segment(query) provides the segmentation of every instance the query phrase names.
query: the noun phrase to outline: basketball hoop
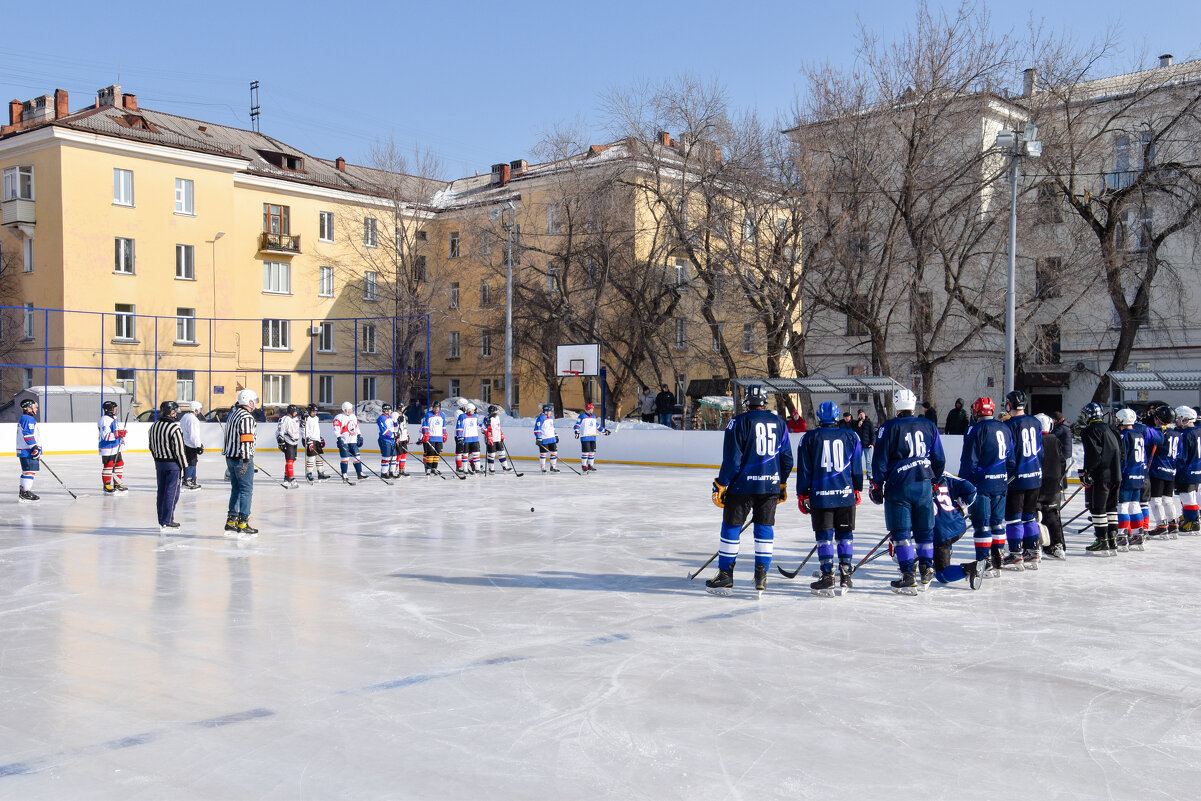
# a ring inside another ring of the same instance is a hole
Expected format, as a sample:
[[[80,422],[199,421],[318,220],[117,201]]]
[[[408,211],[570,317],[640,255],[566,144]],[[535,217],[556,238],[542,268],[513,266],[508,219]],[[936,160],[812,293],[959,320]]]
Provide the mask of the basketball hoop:
[[[561,373],[566,376],[567,375],[578,377],[582,372],[578,370],[572,370],[568,369],[566,370],[562,370]]]

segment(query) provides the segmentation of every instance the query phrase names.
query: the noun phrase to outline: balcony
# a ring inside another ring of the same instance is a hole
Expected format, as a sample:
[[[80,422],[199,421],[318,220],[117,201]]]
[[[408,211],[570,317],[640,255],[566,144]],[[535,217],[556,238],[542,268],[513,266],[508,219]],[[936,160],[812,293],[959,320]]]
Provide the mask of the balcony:
[[[2,218],[4,226],[34,225],[36,222],[35,201],[29,199],[16,198],[3,201],[2,206]]]
[[[300,235],[293,235],[263,232],[260,239],[259,252],[293,255],[301,253],[301,240]]]

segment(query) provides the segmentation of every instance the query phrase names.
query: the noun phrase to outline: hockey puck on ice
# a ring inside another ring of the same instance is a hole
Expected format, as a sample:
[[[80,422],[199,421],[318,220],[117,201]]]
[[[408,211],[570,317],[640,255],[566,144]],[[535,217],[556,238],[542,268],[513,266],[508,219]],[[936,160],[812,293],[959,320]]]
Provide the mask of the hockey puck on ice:
[[[533,507],[531,507],[530,511],[533,512],[535,511],[535,508]]]

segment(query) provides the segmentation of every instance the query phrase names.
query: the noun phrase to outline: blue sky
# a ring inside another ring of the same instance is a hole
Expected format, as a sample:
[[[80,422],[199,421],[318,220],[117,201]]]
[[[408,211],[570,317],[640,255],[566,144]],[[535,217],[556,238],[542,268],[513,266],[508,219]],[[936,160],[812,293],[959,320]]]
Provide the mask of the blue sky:
[[[811,2],[775,0],[667,2],[616,0],[607,3],[531,0],[503,2],[298,2],[268,5],[211,0],[205,4],[85,2],[18,3],[4,12],[7,34],[0,42],[0,96],[23,99],[67,88],[73,111],[93,101],[96,89],[118,81],[148,108],[249,128],[249,80],[260,80],[261,130],[313,155],[366,163],[372,143],[390,136],[407,152],[420,145],[439,154],[447,178],[487,171],[492,163],[528,157],[543,132],[563,122],[583,121],[603,140],[597,105],[603,92],[687,72],[723,83],[734,108],[754,108],[768,121],[787,112],[802,87],[800,69],[807,63],[826,61],[851,66],[859,21],[884,36],[907,26],[916,5],[903,2]],[[1201,56],[1201,2],[1171,2],[1150,6],[1112,0],[1062,0],[1018,8],[994,2],[989,7],[996,30],[1022,32],[1031,13],[1085,41],[1116,27],[1124,45],[1110,72],[1121,72],[1167,51],[1180,60]]]

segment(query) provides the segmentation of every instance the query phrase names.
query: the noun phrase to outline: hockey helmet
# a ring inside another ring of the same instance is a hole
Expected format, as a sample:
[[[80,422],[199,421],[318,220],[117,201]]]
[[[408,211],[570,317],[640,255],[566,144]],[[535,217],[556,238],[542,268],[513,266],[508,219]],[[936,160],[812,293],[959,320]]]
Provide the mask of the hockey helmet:
[[[594,411],[594,405],[590,402],[586,403],[584,407],[585,411],[590,412]]]
[[[201,411],[204,405],[199,401],[194,400],[189,403],[189,408],[193,413],[197,413]]]
[[[914,411],[917,403],[916,395],[910,390],[902,388],[895,391],[893,397],[893,406],[896,411]]]
[[[102,405],[102,412],[105,414],[112,414],[117,411],[118,405],[116,401],[105,401]]]
[[[349,401],[345,401],[341,406],[341,412],[348,414],[354,411],[354,407],[353,403]]]
[[[235,405],[244,407],[258,403],[259,399],[256,392],[250,389],[242,389],[238,394],[236,398]]]
[[[26,398],[21,403],[21,408],[23,412],[27,412],[31,409],[37,407],[37,400]]]
[[[1035,415],[1035,419],[1039,422],[1043,433],[1050,433],[1053,423],[1053,422],[1049,416],[1045,414],[1040,413]]]
[[[760,408],[765,406],[767,402],[767,394],[765,388],[760,385],[751,385],[746,388],[745,395],[745,405],[751,408]]]
[[[546,414],[550,414],[553,410],[553,406],[549,404],[545,404],[541,407],[541,411]]]
[[[820,423],[826,425],[834,424],[840,416],[840,407],[834,401],[825,401],[820,404],[816,412],[817,418]]]
[[[172,419],[177,415],[179,407],[177,402],[172,400],[168,400],[161,403],[159,409],[159,414],[160,418]]]
[[[287,407],[286,412],[288,416],[293,416],[299,414],[300,410],[299,406],[290,403]]]
[[[1082,410],[1082,416],[1086,423],[1103,420],[1104,416],[1104,410],[1100,404],[1095,402],[1089,402]]]
[[[1162,405],[1155,408],[1154,415],[1157,423],[1166,426],[1170,425],[1175,422],[1176,413],[1170,406]]]
[[[1027,403],[1027,396],[1025,392],[1021,390],[1013,390],[1006,395],[1006,401],[1007,407],[1011,410],[1025,410]]]
[[[384,403],[381,408],[381,413],[386,414],[390,413],[393,409],[392,404]]]
[[[1128,408],[1124,408],[1117,411],[1115,416],[1119,425],[1126,426],[1132,426],[1137,420],[1137,413],[1132,409]]]
[[[315,403],[311,403],[307,406],[307,410],[309,414],[316,414],[318,411],[318,407]]]
[[[440,401],[435,400],[431,402],[429,408],[432,410],[436,410],[440,409]]]
[[[469,414],[473,414],[476,410],[475,404],[468,402],[464,407],[464,411]]]
[[[1182,405],[1175,410],[1176,418],[1181,422],[1194,422],[1197,418],[1196,410],[1186,405]]]
[[[995,405],[992,399],[987,397],[978,397],[972,404],[972,412],[975,417],[979,419],[992,418],[995,412]]]
[[[487,411],[489,415],[494,415],[496,414],[501,410],[495,405],[489,405]]]

